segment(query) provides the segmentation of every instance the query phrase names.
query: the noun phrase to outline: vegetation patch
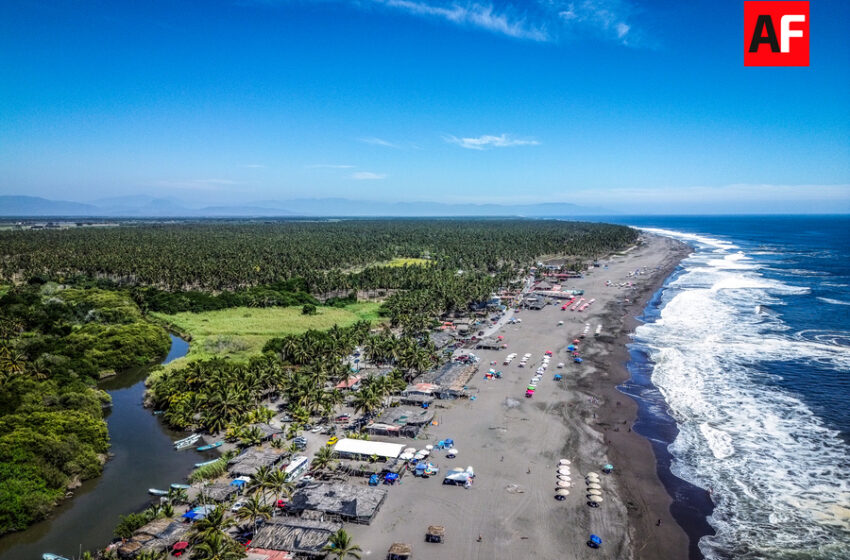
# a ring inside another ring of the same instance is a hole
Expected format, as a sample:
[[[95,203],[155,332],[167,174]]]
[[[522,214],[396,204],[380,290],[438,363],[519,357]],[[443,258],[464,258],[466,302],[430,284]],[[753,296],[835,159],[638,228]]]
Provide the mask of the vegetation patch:
[[[386,263],[386,266],[393,267],[416,266],[424,266],[432,263],[429,259],[421,258],[398,257],[393,259]]]
[[[303,333],[309,330],[327,330],[334,326],[346,327],[362,320],[373,322],[377,320],[380,304],[372,302],[349,304],[343,308],[316,306],[314,314],[304,314],[301,306],[258,308],[239,307],[198,313],[186,312],[172,314],[152,313],[154,317],[175,327],[178,331],[192,337],[189,355],[169,364],[172,369],[193,360],[226,357],[235,360],[242,360],[261,353],[264,345],[273,338]]]

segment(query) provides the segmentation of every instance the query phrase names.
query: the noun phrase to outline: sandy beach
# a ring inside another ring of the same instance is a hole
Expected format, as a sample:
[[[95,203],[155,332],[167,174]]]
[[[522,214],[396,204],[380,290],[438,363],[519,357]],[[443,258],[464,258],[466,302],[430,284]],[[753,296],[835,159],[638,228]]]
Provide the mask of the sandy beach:
[[[687,537],[669,513],[670,499],[657,477],[655,458],[648,441],[630,430],[637,413],[636,403],[616,390],[616,385],[628,378],[626,344],[638,313],[689,249],[667,238],[645,236],[640,245],[624,255],[604,260],[608,268],[596,268],[583,278],[570,281],[565,287],[585,290],[585,297],[597,299],[585,312],[562,311],[560,305],[550,305],[539,311],[521,310],[522,324],[503,325],[499,330],[509,348],[499,351],[474,351],[481,359],[479,373],[468,383],[475,400],[437,401],[436,422],[409,445],[419,448],[444,438],[453,437],[461,454],[450,460],[437,450],[432,457],[442,471],[472,465],[477,476],[471,488],[442,485],[442,475],[426,479],[404,476],[401,486],[394,487],[372,525],[349,528],[367,558],[383,558],[393,541],[412,544],[415,559],[555,558],[662,559],[687,558]],[[558,462],[563,458],[570,460],[570,494],[562,501],[554,500]],[[532,399],[524,398],[525,389],[547,350],[555,352]],[[587,472],[599,473],[603,502],[597,507],[588,506],[585,479]],[[583,331],[586,323],[591,325],[590,335],[579,345],[584,362],[576,365],[564,348]],[[446,526],[445,544],[425,544],[424,537],[428,525]],[[501,364],[510,352],[533,354],[526,368],[519,368],[519,358],[507,367]],[[493,360],[504,375],[501,380],[484,380],[483,375]],[[586,545],[591,532],[602,538],[603,545],[594,551]],[[601,467],[610,462],[616,469],[609,475],[602,474]],[[554,373],[562,373],[564,380],[553,381]],[[617,287],[621,282],[633,282],[630,288]],[[597,325],[602,325],[601,335],[593,337]]]

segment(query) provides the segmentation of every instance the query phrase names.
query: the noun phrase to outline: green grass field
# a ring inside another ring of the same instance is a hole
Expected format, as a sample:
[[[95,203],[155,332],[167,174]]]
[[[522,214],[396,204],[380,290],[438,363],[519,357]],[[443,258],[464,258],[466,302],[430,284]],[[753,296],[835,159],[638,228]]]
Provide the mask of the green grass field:
[[[175,314],[151,313],[153,317],[176,327],[179,331],[192,336],[189,355],[171,363],[169,367],[179,367],[187,361],[214,357],[227,357],[234,360],[243,360],[262,351],[263,346],[269,339],[289,334],[298,334],[311,329],[324,330],[336,325],[348,326],[360,320],[379,321],[378,310],[380,303],[364,302],[349,305],[343,308],[317,307],[317,315],[303,315],[300,307],[284,307],[256,308],[240,307],[199,313],[185,312]]]
[[[431,261],[427,259],[421,258],[415,258],[397,257],[386,263],[385,262],[385,266],[393,267],[412,266],[421,266],[428,265]]]

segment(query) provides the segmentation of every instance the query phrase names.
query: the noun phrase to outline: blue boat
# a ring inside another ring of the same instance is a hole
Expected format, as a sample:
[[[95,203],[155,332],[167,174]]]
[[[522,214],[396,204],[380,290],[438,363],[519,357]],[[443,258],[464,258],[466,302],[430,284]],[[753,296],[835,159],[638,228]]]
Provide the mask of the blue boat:
[[[69,560],[68,558],[58,555],[50,553],[44,553],[42,556],[42,560]]]
[[[151,488],[148,491],[149,494],[156,496],[166,496],[168,495],[168,491],[159,489]]]
[[[206,451],[217,448],[223,445],[223,441],[219,441],[211,444],[204,445],[197,448],[195,449],[198,451]]]
[[[215,463],[220,459],[214,459],[209,461],[194,464],[194,468],[198,468]]]
[[[190,489],[191,487],[190,485],[175,483],[170,484],[170,488],[177,490],[183,489],[186,490]]]

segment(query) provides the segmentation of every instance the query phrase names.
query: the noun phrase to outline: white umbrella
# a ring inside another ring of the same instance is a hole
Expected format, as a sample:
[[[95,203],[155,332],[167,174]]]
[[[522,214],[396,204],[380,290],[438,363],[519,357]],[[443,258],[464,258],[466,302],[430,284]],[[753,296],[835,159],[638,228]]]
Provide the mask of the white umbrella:
[[[560,459],[559,464],[562,465],[570,465],[571,463],[571,461],[567,459]]]
[[[412,447],[408,447],[404,449],[403,448],[403,453],[415,453],[416,451],[416,449]]]
[[[456,448],[452,448],[448,450],[447,456],[455,456],[458,454],[458,450]]]
[[[569,475],[570,473],[570,469],[567,467],[562,467],[557,470],[558,474]]]
[[[569,490],[561,488],[561,489],[556,490],[556,495],[562,496],[566,496],[569,495]]]
[[[587,475],[585,476],[589,477],[593,477],[597,478],[599,477],[598,473],[593,472],[589,472],[585,474]]]
[[[588,497],[589,502],[599,503],[603,502],[603,498],[601,496],[593,495]]]
[[[587,487],[591,489],[601,490],[602,489],[601,485],[592,482],[587,484]]]
[[[557,481],[556,483],[556,487],[561,488],[569,488],[571,485],[571,483],[566,481]]]
[[[586,491],[588,495],[594,495],[601,496],[602,494],[603,493],[599,490],[594,489],[590,489]]]
[[[433,450],[433,448],[434,446],[429,444],[425,446],[425,449],[429,451]]]
[[[558,480],[569,481],[567,482],[571,481],[571,477],[568,475],[560,474],[556,477]]]
[[[398,457],[402,460],[406,461],[411,459],[415,456],[411,453],[403,453]]]

